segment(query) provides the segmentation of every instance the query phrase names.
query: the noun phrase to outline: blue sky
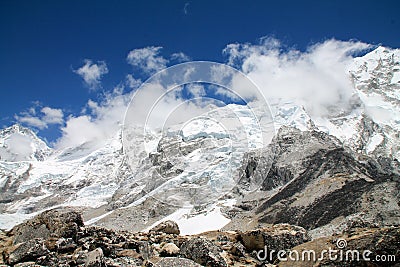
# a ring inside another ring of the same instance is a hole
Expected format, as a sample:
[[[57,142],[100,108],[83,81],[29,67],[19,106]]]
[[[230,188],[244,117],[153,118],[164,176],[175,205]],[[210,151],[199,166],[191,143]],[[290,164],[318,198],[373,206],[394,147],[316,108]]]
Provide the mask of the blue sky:
[[[228,59],[221,53],[227,45],[233,43],[258,43],[263,36],[273,37],[281,41],[285,46],[304,51],[311,45],[332,38],[345,41],[353,39],[372,44],[379,44],[395,48],[400,47],[400,1],[174,1],[36,1],[2,0],[0,4],[0,89],[2,95],[0,109],[0,126],[8,126],[14,123],[34,109],[47,126],[36,128],[41,136],[52,142],[61,136],[61,130],[68,116],[78,116],[88,104],[88,100],[98,101],[119,85],[126,84],[127,75],[132,74],[137,79],[145,79],[148,73],[129,64],[128,54],[133,50],[152,46],[161,47],[157,53],[168,61],[166,65],[177,63],[170,56],[175,53],[183,53],[192,59],[224,62]],[[104,66],[99,77],[92,85],[85,83],[78,71],[85,63],[91,60],[88,65]],[[62,118],[58,115],[57,110],[62,110]]]

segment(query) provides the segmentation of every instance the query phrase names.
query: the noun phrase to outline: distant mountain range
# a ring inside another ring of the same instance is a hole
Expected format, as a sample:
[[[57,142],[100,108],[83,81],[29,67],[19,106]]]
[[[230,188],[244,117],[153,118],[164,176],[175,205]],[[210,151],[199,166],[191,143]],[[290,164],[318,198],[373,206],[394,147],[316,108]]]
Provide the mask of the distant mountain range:
[[[362,57],[355,58],[348,68],[349,77],[355,87],[350,107],[344,110],[332,109],[328,117],[316,117],[308,113],[305,107],[291,99],[271,99],[269,103],[274,119],[276,133],[268,147],[248,146],[251,138],[242,141],[240,132],[235,136],[226,135],[215,125],[210,125],[208,120],[201,121],[187,133],[174,129],[155,142],[153,151],[149,153],[139,149],[135,152],[135,168],[125,162],[121,129],[99,149],[87,143],[60,150],[51,149],[31,130],[20,125],[14,125],[0,131],[0,229],[9,229],[22,221],[50,208],[62,206],[73,206],[82,210],[85,224],[105,226],[114,229],[145,230],[162,220],[171,219],[177,222],[184,235],[223,228],[243,229],[270,223],[287,222],[305,227],[316,237],[340,231],[355,223],[370,225],[392,225],[400,223],[399,163],[400,154],[400,51],[381,47]],[[223,120],[230,120],[233,113],[243,121],[247,121],[248,137],[257,132],[251,130],[257,126],[248,119],[245,106],[232,104],[212,110]],[[142,135],[140,129],[133,129],[132,134]],[[240,145],[232,147],[232,140]]]

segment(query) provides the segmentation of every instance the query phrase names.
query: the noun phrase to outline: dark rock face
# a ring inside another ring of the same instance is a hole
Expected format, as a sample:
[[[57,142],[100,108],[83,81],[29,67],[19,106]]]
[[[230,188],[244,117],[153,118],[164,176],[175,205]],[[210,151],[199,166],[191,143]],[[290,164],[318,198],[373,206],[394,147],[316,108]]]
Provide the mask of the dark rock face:
[[[202,238],[194,238],[189,240],[182,244],[181,249],[181,254],[183,257],[191,259],[200,264],[205,266],[214,267],[223,267],[228,266],[224,259],[220,254],[223,251],[209,240]]]
[[[269,223],[288,223],[302,226],[308,229],[312,229],[323,226],[329,223],[334,219],[341,216],[347,216],[362,211],[363,201],[363,197],[380,184],[391,182],[396,176],[385,173],[376,166],[366,165],[359,162],[349,153],[339,148],[331,150],[320,150],[308,159],[308,165],[303,173],[298,176],[272,197],[264,202],[258,207],[257,212],[262,215],[259,221]],[[398,217],[400,214],[397,208],[397,215],[393,214]]]
[[[162,222],[151,229],[150,232],[162,232],[168,234],[175,234],[179,235],[180,233],[179,227],[176,222],[169,220],[167,221]]]
[[[354,217],[368,225],[386,226],[391,225],[399,225],[400,219],[400,178],[393,162],[383,158],[376,159],[363,155],[356,154],[344,146],[335,138],[324,133],[313,131],[302,132],[294,128],[282,127],[269,147],[263,150],[249,153],[244,159],[237,191],[246,196],[246,190],[251,190],[253,185],[259,185],[258,189],[266,192],[265,196],[260,195],[250,201],[237,204],[230,214],[238,214],[237,219],[233,216],[232,224],[239,226],[244,215],[254,220],[256,224],[270,224],[287,223],[301,226],[309,230],[318,229],[320,236],[324,234],[331,235],[325,229],[343,229],[345,224]],[[255,203],[255,205],[246,205],[246,203]]]
[[[263,150],[248,153],[244,156],[242,168],[240,170],[240,177],[238,183],[238,188],[242,191],[251,190],[260,188],[265,191],[276,188],[285,184],[304,171],[307,163],[307,158],[321,149],[329,149],[341,147],[340,141],[333,137],[321,132],[313,131],[303,132],[295,128],[283,126],[273,139],[271,144]]]

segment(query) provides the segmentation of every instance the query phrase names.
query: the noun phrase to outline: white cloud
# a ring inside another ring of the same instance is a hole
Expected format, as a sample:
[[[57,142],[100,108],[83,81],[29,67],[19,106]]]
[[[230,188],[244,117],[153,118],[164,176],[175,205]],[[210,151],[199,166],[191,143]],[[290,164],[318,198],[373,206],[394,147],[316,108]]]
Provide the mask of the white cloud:
[[[281,99],[295,101],[305,106],[308,112],[316,116],[327,116],[334,109],[338,111],[347,109],[354,90],[345,67],[353,60],[351,54],[368,49],[370,45],[360,42],[330,40],[313,45],[303,52],[292,49],[283,49],[278,41],[274,39],[264,39],[260,45],[242,44],[230,44],[223,50],[228,57],[228,63],[239,67],[251,79],[258,85],[261,91],[267,99]],[[242,97],[250,99],[245,87],[240,86],[240,79],[232,82],[232,88]]]
[[[127,58],[127,62],[131,65],[135,67],[140,68],[144,73],[148,74],[152,74],[160,70],[165,68],[168,61],[163,57],[160,54],[162,47],[157,47],[152,46],[144,48],[136,49],[129,52]]]
[[[78,69],[73,71],[76,73],[81,76],[84,80],[85,84],[92,90],[97,89],[100,85],[100,81],[102,76],[108,73],[108,69],[106,63],[103,61],[98,61],[97,63],[93,63],[90,59],[86,59],[84,65]]]
[[[118,131],[123,122],[125,112],[128,104],[131,98],[131,93],[125,94],[124,95],[122,87],[116,87],[112,93],[106,93],[101,101],[97,101],[89,100],[85,109],[85,114],[78,116],[69,116],[66,120],[65,126],[61,128],[62,132],[62,137],[56,141],[55,147],[60,148],[75,146],[88,142],[95,146],[101,145],[109,138],[115,135]]]
[[[137,91],[134,96],[130,105],[130,108],[127,112],[128,119],[127,123],[130,125],[144,125],[145,120],[147,127],[154,128],[161,128],[164,126],[169,126],[178,124],[205,113],[210,110],[210,106],[207,106],[195,100],[189,100],[182,97],[181,94],[182,87],[174,87],[174,90],[168,90],[163,85],[156,83],[151,84],[146,84]],[[205,89],[200,85],[196,86],[192,85],[192,92],[201,94],[202,89]]]
[[[172,61],[181,62],[186,62],[191,60],[191,58],[182,52],[177,52],[179,53],[173,53],[170,58]]]
[[[37,128],[42,130],[48,128],[48,125],[53,124],[63,124],[64,120],[64,115],[62,110],[49,107],[44,107],[40,109],[40,114],[35,109],[39,107],[39,103],[36,103],[35,106],[28,109],[28,112],[23,112],[19,115],[14,116],[17,121],[23,124]]]
[[[136,88],[140,87],[143,82],[142,83],[141,79],[136,79],[132,76],[134,75],[128,74],[126,77],[126,83],[128,87],[132,89],[136,89]]]
[[[6,142],[7,142],[7,146],[11,149],[13,155],[3,155],[4,158],[8,156],[9,157],[11,156],[10,160],[15,161],[25,160],[29,160],[34,151],[33,152],[33,148],[31,145],[32,140],[28,136],[22,135],[18,133],[13,133],[9,138]]]
[[[190,92],[193,97],[198,98],[206,95],[206,93],[205,89],[203,85],[194,83],[195,84],[188,84],[186,88]]]
[[[15,118],[18,122],[34,127],[35,127],[42,130],[43,129],[47,128],[47,123],[40,119],[40,118],[29,115],[24,115],[20,116],[16,115]]]
[[[41,111],[44,115],[42,118],[43,121],[48,124],[62,124],[63,122],[64,115],[62,110],[48,107],[43,107],[41,110]]]
[[[331,106],[345,107],[353,93],[353,89],[346,71],[347,64],[352,60],[351,53],[366,49],[369,45],[359,42],[344,42],[333,40],[311,46],[304,52],[293,49],[283,49],[278,40],[265,38],[259,45],[245,44],[230,44],[223,51],[228,57],[228,63],[238,67],[253,81],[259,86],[261,92],[269,99],[287,99],[301,102],[312,114],[323,116],[327,115]],[[56,143],[55,147],[62,148],[69,147],[89,142],[100,144],[117,133],[122,125],[126,110],[131,100],[132,93],[124,93],[123,87],[118,87],[111,93],[106,93],[100,101],[89,100],[84,111],[81,115],[71,115],[65,121],[65,125],[61,128],[63,135]],[[132,103],[136,118],[145,118],[150,114],[148,123],[153,127],[159,127],[166,123],[170,125],[175,123],[182,122],[209,111],[209,107],[205,108],[204,103],[189,101],[180,95],[181,87],[167,93],[167,87],[156,83],[142,85],[142,81],[130,74],[125,77],[124,85],[134,90],[135,97]],[[161,47],[149,47],[130,51],[127,57],[128,63],[143,70],[145,74],[151,74],[166,67],[169,61],[160,55]],[[211,77],[215,83],[227,84],[228,79],[231,83],[230,89],[246,100],[251,101],[260,96],[249,90],[248,81],[244,80],[243,76],[235,74],[230,67],[222,66],[211,70]],[[35,108],[30,112],[17,117],[20,122],[24,122],[40,129],[46,128],[48,124],[64,124],[64,115],[62,110],[45,107],[38,112]],[[98,85],[100,78],[107,72],[99,70],[101,63],[97,65],[88,60],[85,65],[76,72],[82,69],[81,74],[85,80],[92,81]],[[187,90],[195,97],[202,97],[207,94],[201,85],[193,84],[187,86]],[[215,93],[224,95],[233,99],[238,99],[236,95],[231,91],[221,88]],[[194,69],[188,68],[182,76],[183,81],[189,81]],[[183,53],[177,53],[169,59],[183,58]]]

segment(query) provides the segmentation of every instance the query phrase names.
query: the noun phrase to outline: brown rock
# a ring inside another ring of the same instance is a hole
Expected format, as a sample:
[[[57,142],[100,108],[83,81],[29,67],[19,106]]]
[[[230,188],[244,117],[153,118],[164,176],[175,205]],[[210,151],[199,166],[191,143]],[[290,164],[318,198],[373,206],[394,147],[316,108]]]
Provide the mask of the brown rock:
[[[310,240],[309,236],[304,228],[287,224],[276,224],[269,227],[264,228],[245,232],[241,234],[241,240],[247,251],[251,252],[255,250],[257,251],[262,250],[266,247],[270,250],[286,250]]]
[[[119,257],[124,257],[137,258],[141,258],[141,255],[139,253],[132,249],[124,249],[120,251],[115,254]]]
[[[150,230],[149,232],[162,232],[168,234],[175,234],[179,235],[180,233],[179,227],[176,222],[169,220],[162,222],[151,229]]]
[[[46,247],[43,239],[36,238],[25,242],[21,243],[10,248],[6,251],[4,251],[6,262],[8,264],[13,265],[20,262],[35,261],[39,257],[47,254],[50,251]]]
[[[160,252],[160,256],[165,257],[177,256],[179,254],[180,250],[174,243],[167,243],[162,247]]]

